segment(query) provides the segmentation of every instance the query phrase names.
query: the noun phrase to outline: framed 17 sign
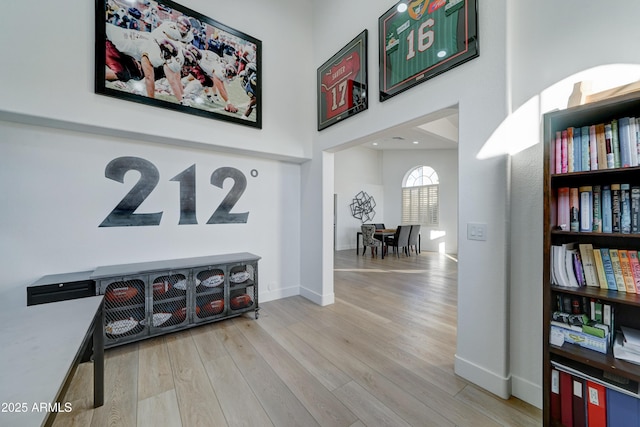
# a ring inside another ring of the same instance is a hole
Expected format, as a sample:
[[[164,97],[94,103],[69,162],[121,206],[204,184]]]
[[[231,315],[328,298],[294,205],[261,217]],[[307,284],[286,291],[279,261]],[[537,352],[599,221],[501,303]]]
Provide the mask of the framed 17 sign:
[[[379,48],[380,68],[379,79],[380,101],[384,101],[414,86],[451,69],[479,55],[477,24],[477,0],[402,0],[379,18]]]
[[[361,33],[327,61],[317,70],[318,97],[318,131],[322,130],[344,119],[352,116],[368,108],[367,95],[368,78],[367,73],[367,29]]]

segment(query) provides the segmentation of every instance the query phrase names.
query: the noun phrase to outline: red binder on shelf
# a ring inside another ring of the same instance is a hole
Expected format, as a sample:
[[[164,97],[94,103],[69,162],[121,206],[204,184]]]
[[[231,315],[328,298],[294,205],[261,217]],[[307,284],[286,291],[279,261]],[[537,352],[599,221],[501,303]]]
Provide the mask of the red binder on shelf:
[[[581,378],[573,376],[572,379],[572,389],[573,393],[572,397],[572,401],[573,427],[586,427],[586,409],[585,405],[584,392],[585,380]]]
[[[572,377],[570,374],[560,371],[560,389],[561,411],[561,421],[564,426],[573,426],[573,384]]]
[[[607,427],[607,401],[606,390],[604,386],[588,380],[586,382],[586,394],[585,398],[587,407],[587,418],[589,427]]]
[[[555,369],[551,369],[551,400],[550,404],[551,412],[551,419],[557,422],[561,422],[561,410],[560,387],[560,372]]]

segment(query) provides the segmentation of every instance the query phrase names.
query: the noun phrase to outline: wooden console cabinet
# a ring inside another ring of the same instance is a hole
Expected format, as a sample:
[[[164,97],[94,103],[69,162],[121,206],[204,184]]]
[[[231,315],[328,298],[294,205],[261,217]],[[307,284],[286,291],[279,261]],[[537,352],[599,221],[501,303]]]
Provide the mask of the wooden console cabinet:
[[[111,347],[215,321],[237,316],[253,310],[257,320],[259,311],[258,296],[258,262],[261,258],[248,252],[222,255],[97,267],[91,275],[91,279],[95,280],[97,293],[104,296],[104,325],[105,348]]]

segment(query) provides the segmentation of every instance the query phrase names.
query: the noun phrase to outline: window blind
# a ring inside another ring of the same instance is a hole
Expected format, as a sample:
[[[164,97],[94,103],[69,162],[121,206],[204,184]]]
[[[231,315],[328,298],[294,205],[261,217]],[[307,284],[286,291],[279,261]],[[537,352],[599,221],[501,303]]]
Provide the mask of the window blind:
[[[428,186],[410,187],[406,187],[402,189],[402,224],[419,224],[427,226],[437,226],[439,222],[439,204],[438,185],[426,185]]]

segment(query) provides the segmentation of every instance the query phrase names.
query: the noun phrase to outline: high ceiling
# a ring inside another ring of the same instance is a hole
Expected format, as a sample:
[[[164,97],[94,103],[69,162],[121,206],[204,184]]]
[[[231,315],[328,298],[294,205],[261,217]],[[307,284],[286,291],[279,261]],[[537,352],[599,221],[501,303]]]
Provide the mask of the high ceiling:
[[[456,106],[438,111],[430,115],[418,124],[411,124],[387,130],[378,135],[373,139],[362,145],[368,148],[378,150],[454,149],[458,149],[458,110]]]

